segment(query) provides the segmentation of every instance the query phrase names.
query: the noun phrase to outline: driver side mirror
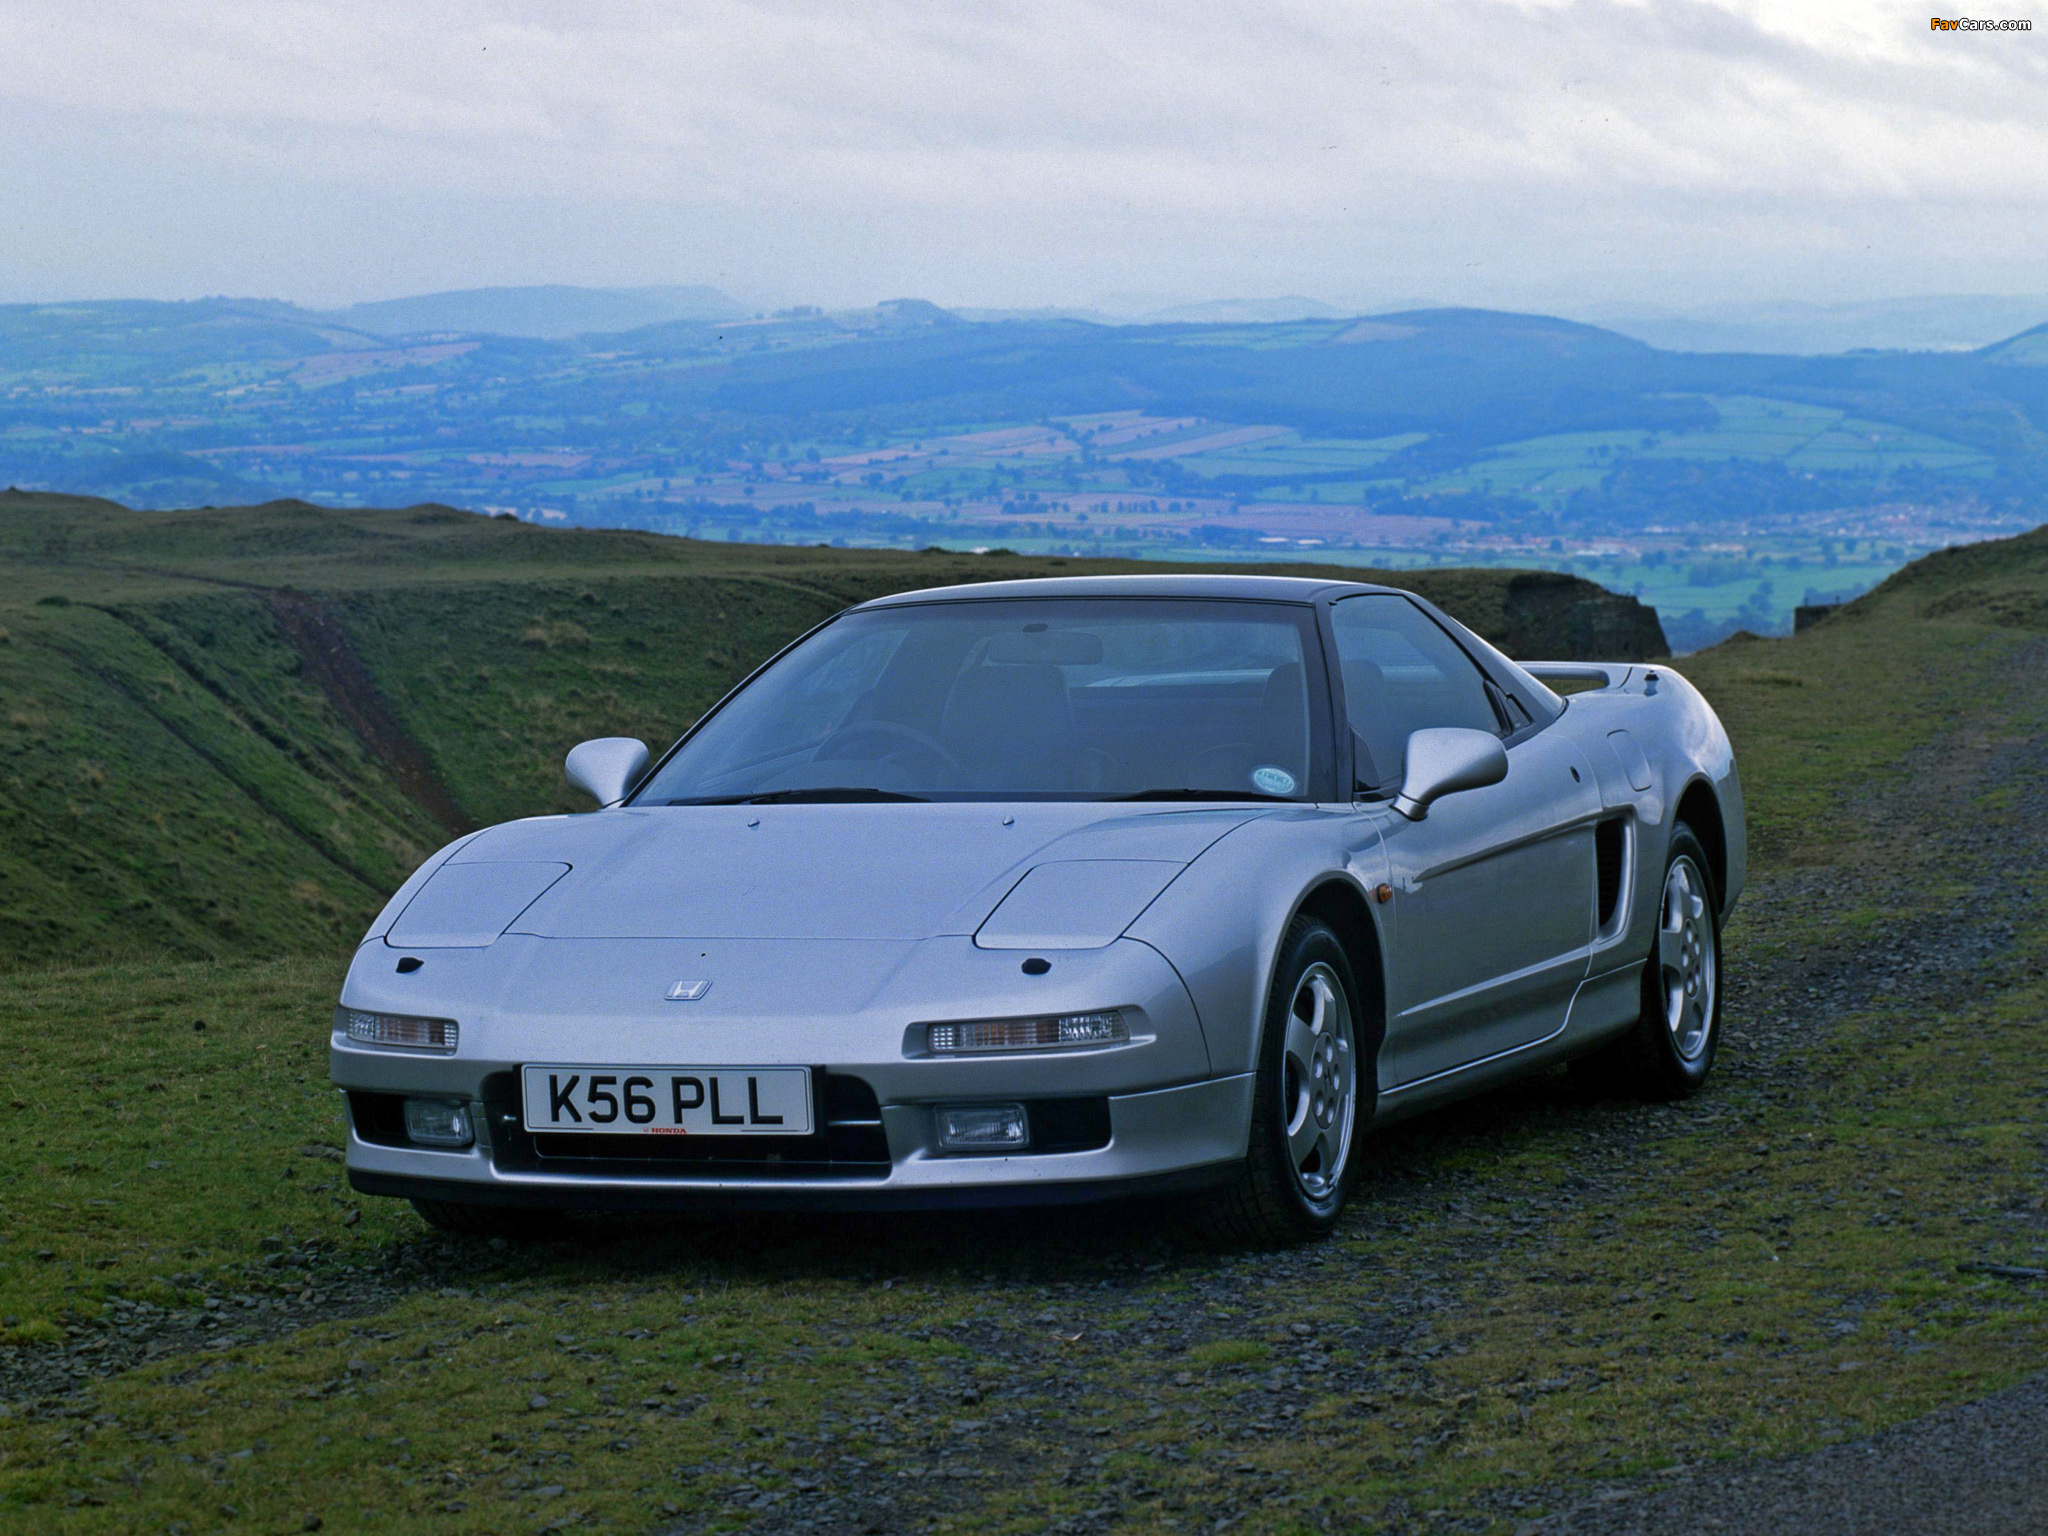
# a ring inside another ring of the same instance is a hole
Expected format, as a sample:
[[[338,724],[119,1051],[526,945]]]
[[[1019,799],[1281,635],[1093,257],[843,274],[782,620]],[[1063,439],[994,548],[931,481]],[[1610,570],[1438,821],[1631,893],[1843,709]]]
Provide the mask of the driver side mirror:
[[[1432,802],[1446,795],[1502,782],[1508,773],[1508,761],[1500,738],[1486,731],[1462,728],[1428,728],[1411,733],[1407,741],[1405,774],[1392,808],[1411,821],[1423,821]]]
[[[568,753],[565,762],[565,776],[569,784],[591,795],[603,809],[618,804],[634,786],[645,771],[650,760],[649,748],[637,738],[609,737],[581,742]]]

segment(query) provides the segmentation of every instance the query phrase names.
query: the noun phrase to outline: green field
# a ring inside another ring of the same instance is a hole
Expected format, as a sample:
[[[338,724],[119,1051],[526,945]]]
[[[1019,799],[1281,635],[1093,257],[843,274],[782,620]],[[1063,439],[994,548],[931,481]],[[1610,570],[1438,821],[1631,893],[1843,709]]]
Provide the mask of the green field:
[[[1906,467],[1980,476],[1991,473],[1993,457],[1963,444],[1889,423],[1863,419],[1839,409],[1787,400],[1737,396],[1709,396],[1719,422],[1709,429],[1666,434],[1637,430],[1560,434],[1507,444],[1472,465],[1433,481],[1430,490],[1519,493],[1553,505],[1564,494],[1598,486],[1622,458],[1633,457],[1723,463],[1732,460],[1779,464],[1795,471],[1854,472],[1881,476]]]
[[[1413,433],[1368,440],[1311,437],[1290,431],[1244,447],[1193,454],[1178,461],[1186,468],[1200,475],[1256,475],[1283,479],[1304,474],[1315,475],[1372,468],[1395,453],[1426,440],[1425,434]]]
[[[2048,1333],[2048,1295],[1969,1266],[2043,1262],[2039,1072],[2048,936],[2029,885],[2048,865],[2047,537],[1935,557],[1795,640],[1733,642],[1683,664],[1730,724],[1750,801],[1757,874],[1729,940],[1730,1042],[1708,1093],[1670,1108],[1592,1102],[1557,1073],[1372,1139],[1365,1194],[1330,1244],[1282,1255],[1220,1255],[1185,1245],[1165,1216],[590,1222],[575,1242],[514,1249],[434,1237],[405,1208],[352,1196],[332,1155],[342,1132],[321,1059],[334,989],[360,908],[290,905],[295,870],[348,890],[310,839],[380,879],[439,834],[304,674],[268,596],[286,577],[337,615],[460,804],[486,816],[555,800],[555,738],[599,717],[665,729],[812,613],[927,568],[912,557],[717,549],[402,512],[349,521],[285,509],[176,520],[45,504],[6,522],[7,879],[70,914],[49,942],[12,915],[0,992],[0,1529],[43,1532],[192,1531],[860,1531],[1515,1530],[1543,1514],[1661,1484],[1661,1474],[1840,1441],[2028,1374]],[[1513,596],[1499,578],[1440,575],[1473,612]],[[206,890],[229,907],[238,935],[187,905]],[[115,874],[154,894],[155,912],[122,906]],[[146,861],[181,865],[178,887],[142,879]],[[88,966],[58,958],[91,947],[128,953]],[[272,809],[231,802],[244,780]]]

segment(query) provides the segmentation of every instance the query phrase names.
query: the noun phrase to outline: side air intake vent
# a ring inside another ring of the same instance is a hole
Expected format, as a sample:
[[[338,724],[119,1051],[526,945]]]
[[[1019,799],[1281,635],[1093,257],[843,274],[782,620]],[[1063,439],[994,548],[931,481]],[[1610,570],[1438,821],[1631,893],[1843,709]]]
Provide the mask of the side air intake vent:
[[[1615,916],[1621,889],[1625,859],[1625,828],[1620,818],[1600,822],[1595,830],[1598,914],[1598,927],[1604,930],[1610,926]]]

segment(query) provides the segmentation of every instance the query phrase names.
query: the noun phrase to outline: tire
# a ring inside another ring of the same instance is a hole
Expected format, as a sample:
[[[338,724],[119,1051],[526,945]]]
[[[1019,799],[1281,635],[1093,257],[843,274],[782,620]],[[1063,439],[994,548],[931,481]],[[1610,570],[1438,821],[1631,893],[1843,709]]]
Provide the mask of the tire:
[[[1626,1032],[1571,1065],[1575,1076],[1595,1093],[1657,1101],[1680,1100],[1700,1090],[1710,1073],[1721,1035],[1722,955],[1719,923],[1720,899],[1703,846],[1690,827],[1681,824],[1674,830],[1659,891],[1657,929],[1644,965],[1639,1018]]]
[[[1359,1142],[1374,1101],[1378,1029],[1365,1027],[1360,1011],[1361,994],[1342,944],[1326,925],[1311,918],[1297,918],[1281,944],[1262,1029],[1247,1154],[1237,1173],[1223,1186],[1200,1197],[1191,1214],[1202,1238],[1229,1247],[1281,1246],[1324,1237],[1335,1227],[1357,1174]]]
[[[559,1236],[565,1224],[560,1212],[455,1202],[415,1199],[410,1202],[423,1220],[436,1229],[453,1235],[477,1238],[500,1238],[513,1241],[540,1241]]]

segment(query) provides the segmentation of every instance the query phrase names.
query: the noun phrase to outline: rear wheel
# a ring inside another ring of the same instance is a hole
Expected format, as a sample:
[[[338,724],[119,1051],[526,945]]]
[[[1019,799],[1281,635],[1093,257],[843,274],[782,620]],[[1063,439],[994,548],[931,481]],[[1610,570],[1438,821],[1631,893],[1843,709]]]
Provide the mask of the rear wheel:
[[[1673,1100],[1694,1094],[1706,1081],[1718,1046],[1721,1019],[1719,897],[1703,847],[1690,828],[1680,824],[1673,835],[1660,894],[1657,926],[1643,972],[1640,1014],[1635,1024],[1623,1035],[1572,1065],[1576,1076],[1597,1092],[1656,1100]]]
[[[565,1222],[560,1212],[458,1202],[415,1199],[411,1203],[418,1214],[430,1225],[441,1231],[455,1235],[479,1238],[501,1238],[514,1241],[539,1241],[560,1235]]]
[[[1361,1103],[1360,1084],[1377,1065],[1361,1059],[1359,994],[1348,959],[1336,935],[1320,921],[1303,917],[1290,926],[1277,964],[1262,1035],[1247,1156],[1232,1181],[1202,1197],[1194,1215],[1205,1236],[1235,1246],[1266,1246],[1322,1237],[1335,1226],[1353,1182],[1360,1129],[1371,1099]]]

